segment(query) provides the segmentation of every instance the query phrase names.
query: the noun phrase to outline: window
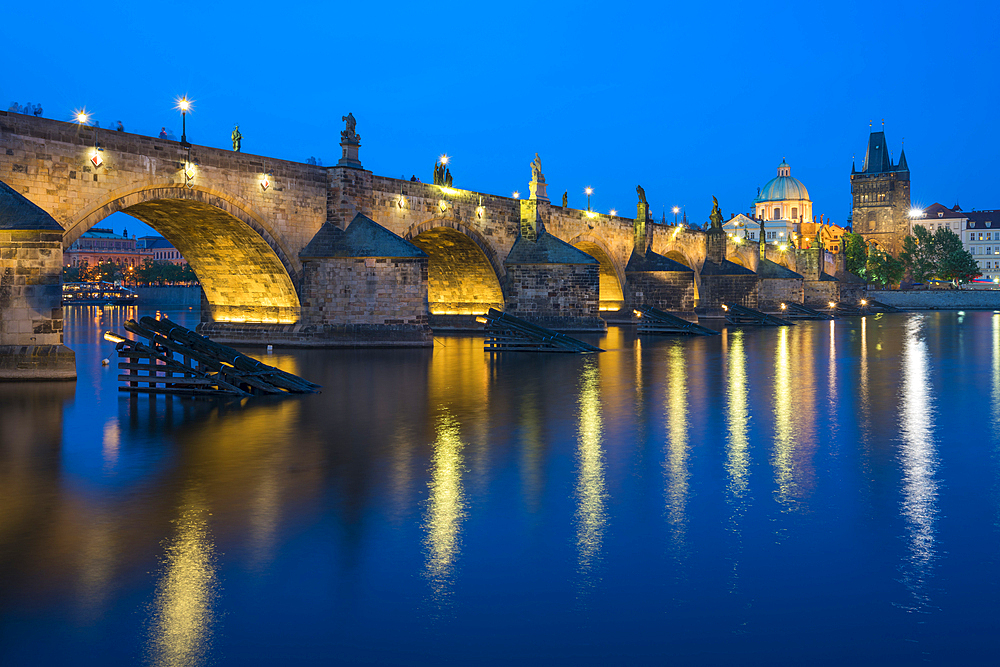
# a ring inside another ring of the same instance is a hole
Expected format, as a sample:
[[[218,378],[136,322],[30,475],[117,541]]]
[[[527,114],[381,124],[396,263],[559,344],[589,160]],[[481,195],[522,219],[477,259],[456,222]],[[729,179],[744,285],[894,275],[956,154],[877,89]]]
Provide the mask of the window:
[[[773,211],[774,215],[773,219],[777,220],[781,219],[781,211],[780,207],[775,207]]]
[[[983,239],[983,234],[981,231],[978,236],[978,240],[982,241]]]
[[[986,240],[991,240],[991,233],[987,232],[986,235]]]
[[[798,211],[797,207],[792,207],[791,212],[791,217],[793,220],[798,218]]]

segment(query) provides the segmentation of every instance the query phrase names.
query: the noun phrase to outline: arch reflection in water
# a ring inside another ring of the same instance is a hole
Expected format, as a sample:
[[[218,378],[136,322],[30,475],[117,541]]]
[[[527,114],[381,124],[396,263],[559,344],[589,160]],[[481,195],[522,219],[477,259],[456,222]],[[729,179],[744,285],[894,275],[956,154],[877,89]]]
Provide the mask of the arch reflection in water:
[[[576,488],[577,505],[576,520],[577,527],[576,536],[579,571],[584,575],[589,574],[595,561],[599,558],[607,519],[606,508],[605,466],[602,445],[603,428],[598,369],[593,360],[587,360],[581,376],[579,402],[579,419],[577,463],[578,478]]]
[[[460,531],[462,522],[465,517],[465,503],[462,483],[463,465],[463,444],[460,438],[459,424],[450,414],[443,412],[439,418],[432,460],[431,477],[425,523],[425,545],[427,557],[425,573],[440,603],[448,593],[453,579],[454,567],[460,548]]]
[[[937,462],[932,426],[935,408],[931,392],[927,346],[922,334],[923,316],[914,316],[905,325],[902,359],[903,379],[899,403],[901,411],[899,421],[902,444],[900,454],[903,478],[901,510],[906,526],[909,556],[903,567],[903,581],[911,593],[918,608],[926,607],[930,601],[924,590],[935,556],[935,525],[937,513],[937,483],[934,478]]]
[[[666,389],[666,410],[668,437],[665,470],[667,483],[666,490],[667,517],[672,529],[672,534],[675,545],[679,549],[683,547],[686,530],[686,508],[689,480],[689,474],[687,466],[688,444],[688,407],[687,372],[682,344],[676,340],[668,351],[668,373]]]
[[[179,516],[176,521],[177,533],[174,539],[167,545],[162,575],[157,584],[148,647],[152,665],[204,665],[208,659],[214,621],[214,606],[218,591],[214,547],[209,531],[208,520],[209,512],[203,493],[197,489],[189,489],[184,493]]]

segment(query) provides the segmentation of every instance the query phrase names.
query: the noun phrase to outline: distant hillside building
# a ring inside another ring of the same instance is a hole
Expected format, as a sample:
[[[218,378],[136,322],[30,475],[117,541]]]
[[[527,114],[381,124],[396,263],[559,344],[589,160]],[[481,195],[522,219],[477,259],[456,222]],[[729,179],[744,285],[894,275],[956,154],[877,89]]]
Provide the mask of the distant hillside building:
[[[79,267],[88,265],[93,266],[103,262],[115,263],[124,266],[139,266],[147,258],[152,257],[151,253],[138,247],[135,237],[129,238],[125,229],[122,235],[115,234],[113,230],[94,227],[83,234],[67,248],[63,255],[63,266]]]
[[[160,236],[145,236],[139,238],[137,242],[139,247],[152,253],[152,258],[156,261],[167,261],[177,265],[186,265],[188,262],[174,246],[164,238]]]
[[[880,248],[896,256],[902,248],[903,240],[910,230],[910,174],[903,149],[897,164],[893,166],[884,131],[872,131],[870,137],[862,170],[858,171],[852,163],[851,186],[853,205],[851,219],[854,233],[862,235],[868,243],[874,241]]]

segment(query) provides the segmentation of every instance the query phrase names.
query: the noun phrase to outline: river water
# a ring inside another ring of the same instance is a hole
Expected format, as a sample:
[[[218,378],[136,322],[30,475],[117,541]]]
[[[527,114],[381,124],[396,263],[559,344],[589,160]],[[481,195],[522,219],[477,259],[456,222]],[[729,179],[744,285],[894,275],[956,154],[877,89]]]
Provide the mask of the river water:
[[[1000,312],[936,312],[801,323],[787,328],[732,328],[713,338],[643,338],[623,327],[591,339],[608,351],[590,356],[483,353],[482,337],[438,337],[432,350],[299,350],[258,357],[323,385],[322,394],[273,400],[215,401],[143,396],[132,400],[117,391],[115,360],[101,333],[137,313],[126,307],[69,308],[66,341],[77,353],[79,380],[74,384],[0,384],[0,665],[509,664],[997,664],[1000,580]],[[168,316],[193,327],[195,313],[181,310]]]

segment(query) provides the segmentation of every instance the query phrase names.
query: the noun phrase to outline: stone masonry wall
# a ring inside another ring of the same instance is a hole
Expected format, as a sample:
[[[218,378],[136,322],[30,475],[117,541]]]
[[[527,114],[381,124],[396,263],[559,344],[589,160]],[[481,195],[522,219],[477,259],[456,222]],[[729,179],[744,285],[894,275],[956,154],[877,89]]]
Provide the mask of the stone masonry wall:
[[[758,288],[759,282],[756,274],[748,275],[701,275],[701,289],[699,303],[699,308],[718,308],[724,303],[733,303],[754,309],[758,309]]]
[[[780,304],[786,302],[803,303],[804,293],[803,280],[797,279],[761,279],[758,288],[758,309],[767,312],[780,312]]]
[[[826,307],[830,301],[839,302],[842,300],[840,290],[841,283],[835,281],[803,280],[804,303],[808,305],[818,305]]]
[[[56,231],[0,231],[0,345],[60,345],[63,341],[63,313],[61,305],[62,235]]]
[[[304,324],[323,325],[410,325],[422,327],[427,325],[428,305],[427,301],[428,271],[426,258],[360,258],[309,259],[303,261],[302,308],[302,320]]]
[[[507,266],[505,294],[507,295],[506,312],[514,316],[554,328],[573,328],[577,326],[603,328],[603,321],[599,317],[599,264],[582,265],[572,264],[516,264]]]
[[[628,292],[627,306],[629,310],[641,305],[648,305],[671,313],[689,313],[694,311],[694,272],[680,271],[651,271],[649,272],[628,272],[626,276]]]

